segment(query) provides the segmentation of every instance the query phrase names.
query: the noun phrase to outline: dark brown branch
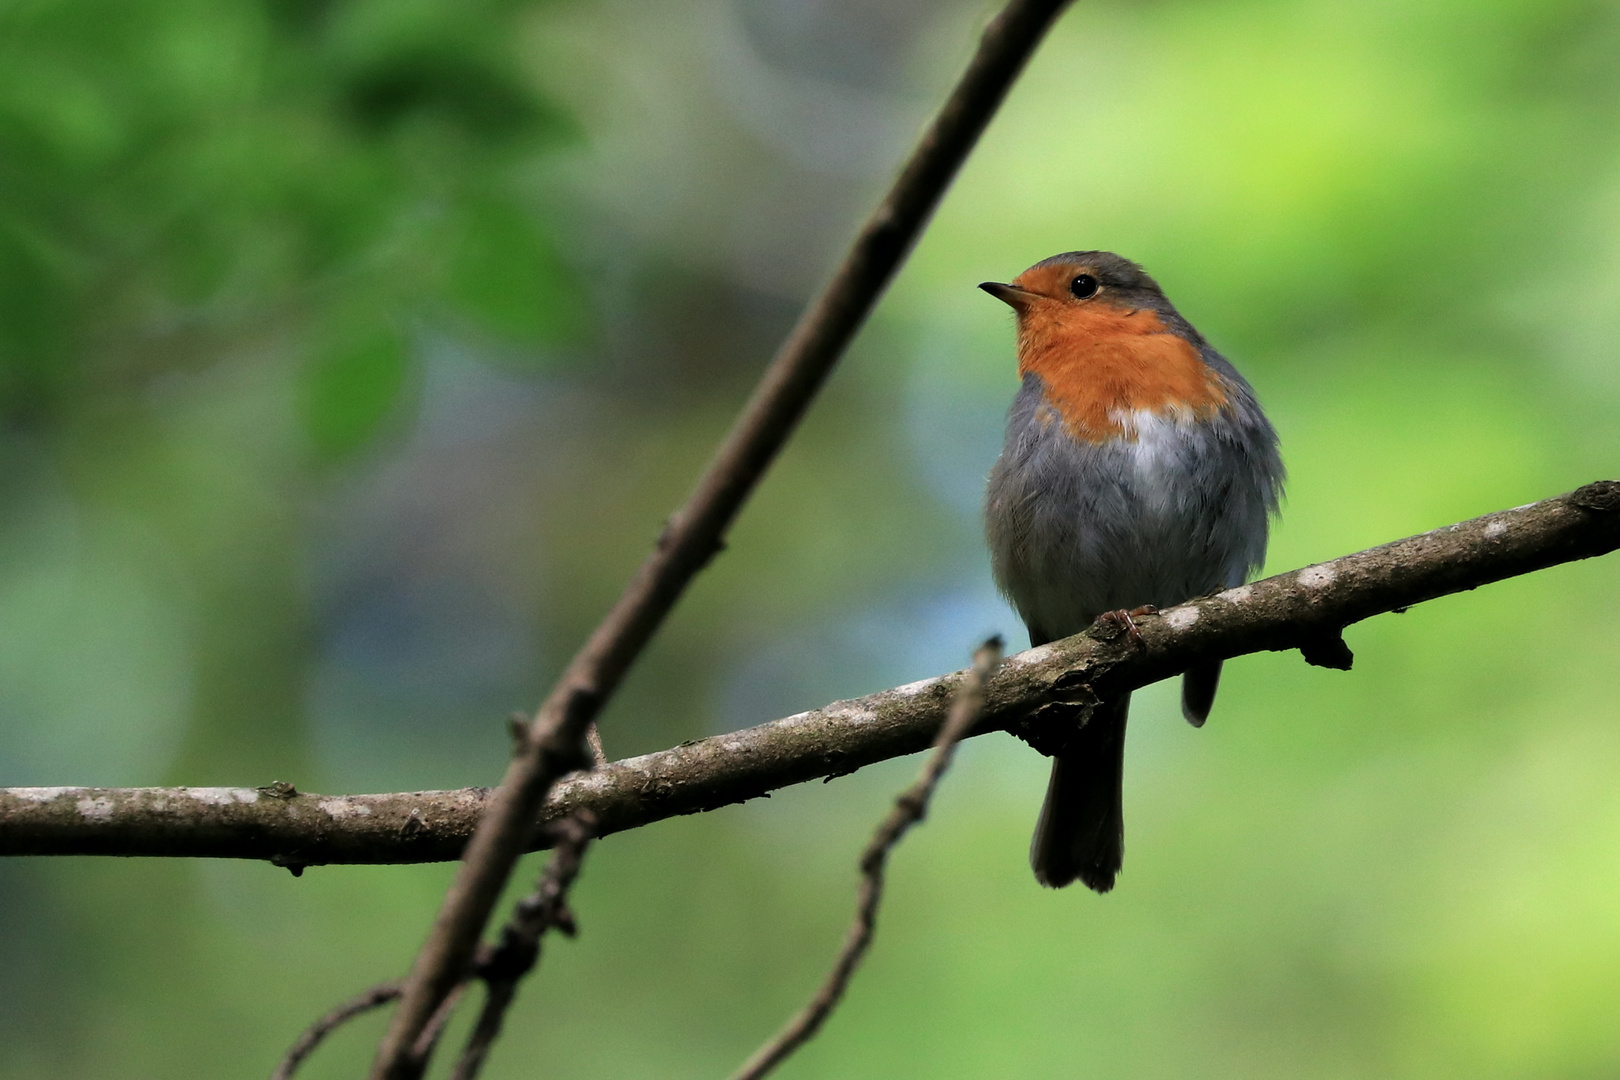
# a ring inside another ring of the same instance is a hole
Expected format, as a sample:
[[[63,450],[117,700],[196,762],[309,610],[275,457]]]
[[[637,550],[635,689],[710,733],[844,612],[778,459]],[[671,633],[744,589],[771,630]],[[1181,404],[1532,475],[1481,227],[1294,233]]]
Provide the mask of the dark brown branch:
[[[422,1030],[411,1050],[411,1060],[424,1069],[439,1042],[471,980],[471,976],[463,976],[451,989]]]
[[[588,811],[580,811],[561,822],[551,831],[559,840],[534,891],[518,903],[497,944],[478,964],[479,973],[487,986],[484,1005],[453,1072],[451,1080],[476,1080],[494,1040],[499,1036],[506,1011],[515,997],[519,982],[539,961],[541,937],[553,927],[571,938],[578,931],[566,898],[582,866],[584,855],[593,837],[593,820]]]
[[[374,986],[335,1008],[320,1018],[301,1034],[271,1075],[271,1080],[289,1080],[304,1061],[333,1030],[352,1019],[397,999],[400,995],[402,980],[393,980]]]
[[[1121,690],[1142,687],[1201,661],[1269,650],[1308,649],[1321,661],[1323,642],[1339,643],[1342,628],[1374,615],[1620,548],[1620,483],[1606,480],[1549,500],[1486,516],[1272,578],[1138,619],[1143,645],[1129,648],[1089,632],[1008,658],[990,683],[985,718],[977,731],[1010,730],[1046,746],[1039,708],[1051,701],[1082,696],[1085,683]],[[0,855],[106,855],[252,858],[299,865],[441,861],[457,858],[489,798],[487,789],[343,796],[300,794],[276,787],[163,789],[0,788]],[[868,764],[926,749],[963,674],[954,673],[577,774],[556,785],[540,816],[553,823],[583,809],[595,814],[599,836],[738,802],[809,780],[846,774]],[[530,846],[551,846],[543,831]]]
[[[372,1080],[401,1080],[419,1075],[409,1051],[426,1023],[466,968],[511,869],[532,838],[535,821],[554,782],[578,766],[587,728],[693,577],[720,550],[728,527],[795,427],[903,260],[956,172],[1066,0],[1012,0],[986,29],[975,57],[828,285],[800,317],[684,506],[671,516],[657,545],[543,703],[467,847],[464,859],[417,957],[371,1071]]]
[[[901,794],[863,851],[858,864],[861,874],[856,914],[832,970],[811,1000],[771,1039],[761,1046],[733,1076],[731,1080],[759,1080],[815,1035],[841,999],[855,971],[871,944],[881,901],[887,857],[908,830],[923,819],[936,786],[951,763],[957,743],[974,727],[984,710],[986,682],[1000,661],[1002,642],[998,637],[981,646],[957,691],[949,713],[935,739],[934,749],[917,780]]]
[[[474,1080],[499,1032],[505,1011],[515,997],[517,983],[538,962],[540,938],[552,927],[572,938],[577,930],[566,904],[566,896],[580,870],[586,848],[592,838],[590,812],[581,810],[548,830],[558,844],[533,893],[515,906],[513,917],[503,929],[500,944],[481,950],[470,975],[460,981],[441,1005],[414,1046],[413,1060],[425,1067],[469,982],[475,977],[486,983],[486,999],[478,1020],[452,1076],[452,1080]],[[287,1080],[328,1034],[346,1021],[399,998],[404,980],[394,980],[370,988],[322,1017],[303,1033],[284,1057],[270,1080]]]

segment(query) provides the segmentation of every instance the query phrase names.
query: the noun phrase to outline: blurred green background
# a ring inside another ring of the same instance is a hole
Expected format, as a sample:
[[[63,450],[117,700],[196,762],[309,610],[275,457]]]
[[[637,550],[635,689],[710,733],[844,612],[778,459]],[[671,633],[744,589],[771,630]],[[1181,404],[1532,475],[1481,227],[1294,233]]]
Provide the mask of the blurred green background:
[[[638,562],[803,301],[824,276],[968,53],[987,4],[906,0],[262,0],[0,1],[0,784],[260,784],[356,792],[494,782],[504,764],[507,712],[531,706]],[[1040,52],[820,404],[603,721],[611,754],[635,754],[961,666],[985,632],[1023,633],[990,587],[976,509],[1014,382],[1009,314],[972,287],[1067,248],[1106,247],[1138,259],[1256,386],[1281,432],[1292,481],[1269,565],[1278,571],[1620,474],[1620,3],[1583,0],[1339,4],[1333,0],[1161,0],[1079,4]],[[1114,894],[1040,891],[1024,863],[1046,763],[1000,735],[967,746],[930,819],[898,852],[876,948],[841,1011],[782,1077],[1610,1077],[1620,1061],[1620,558],[1546,572],[1353,627],[1354,673],[1309,669],[1292,653],[1235,661],[1208,729],[1186,728],[1165,685],[1138,695],[1127,769],[1128,862]],[[12,859],[0,865],[0,1077],[263,1076],[303,1024],[351,991],[404,970],[435,908],[449,868],[315,868],[299,879],[262,864]],[[576,897],[582,937],[552,946],[496,1050],[490,1077],[722,1077],[804,999],[832,956],[852,907],[854,858],[912,760],[611,839],[594,850]],[[342,1032],[304,1072],[310,1078],[359,1076],[383,1022],[377,1015]]]

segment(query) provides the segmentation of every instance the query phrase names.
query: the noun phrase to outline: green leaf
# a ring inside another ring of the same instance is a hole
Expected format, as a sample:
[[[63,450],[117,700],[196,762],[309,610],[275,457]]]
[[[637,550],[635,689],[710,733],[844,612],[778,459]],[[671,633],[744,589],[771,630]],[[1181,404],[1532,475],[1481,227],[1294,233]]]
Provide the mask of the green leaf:
[[[370,443],[391,416],[398,413],[410,372],[410,356],[405,342],[399,334],[385,331],[357,339],[351,337],[312,356],[302,372],[301,399],[303,424],[318,456],[332,461],[350,455]]]
[[[479,201],[463,208],[456,227],[447,272],[446,291],[451,302],[486,329],[523,344],[572,342],[582,337],[588,322],[584,298],[574,279],[530,217],[514,206],[494,201]]]

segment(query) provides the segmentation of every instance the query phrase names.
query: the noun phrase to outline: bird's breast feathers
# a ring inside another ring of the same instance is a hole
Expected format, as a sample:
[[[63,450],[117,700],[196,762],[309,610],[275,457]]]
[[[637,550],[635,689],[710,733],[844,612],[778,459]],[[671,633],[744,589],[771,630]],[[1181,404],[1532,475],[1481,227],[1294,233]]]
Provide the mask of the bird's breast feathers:
[[[1209,419],[1227,404],[1228,397],[1219,375],[1204,361],[1196,345],[1168,329],[1155,311],[1096,305],[1078,317],[1071,309],[1048,324],[1037,312],[1020,328],[1019,373],[1040,376],[1051,413],[1074,438],[1091,443],[1121,439],[1135,441],[1158,429],[1159,422]]]

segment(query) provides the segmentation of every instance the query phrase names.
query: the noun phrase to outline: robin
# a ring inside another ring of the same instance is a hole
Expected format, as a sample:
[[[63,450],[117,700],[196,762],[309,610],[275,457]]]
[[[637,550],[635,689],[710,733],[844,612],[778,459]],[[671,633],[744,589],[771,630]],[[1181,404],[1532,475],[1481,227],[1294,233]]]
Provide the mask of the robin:
[[[1009,412],[1004,448],[989,477],[985,508],[986,532],[996,582],[1026,623],[1033,647],[1081,631],[1106,614],[1135,629],[1129,617],[1242,583],[1263,563],[1270,517],[1278,510],[1284,476],[1276,435],[1248,383],[1179,313],[1140,265],[1107,251],[1061,253],[1034,265],[1008,284],[986,282],[979,287],[1010,305],[1017,313],[1017,360],[1022,383]],[[1078,879],[1099,893],[1112,889],[1123,855],[1122,768],[1129,694],[1098,703],[1054,765],[1031,848],[1031,864],[1038,882],[1056,889]],[[1184,672],[1181,705],[1186,720],[1200,727],[1210,712],[1222,666],[1217,660]]]

